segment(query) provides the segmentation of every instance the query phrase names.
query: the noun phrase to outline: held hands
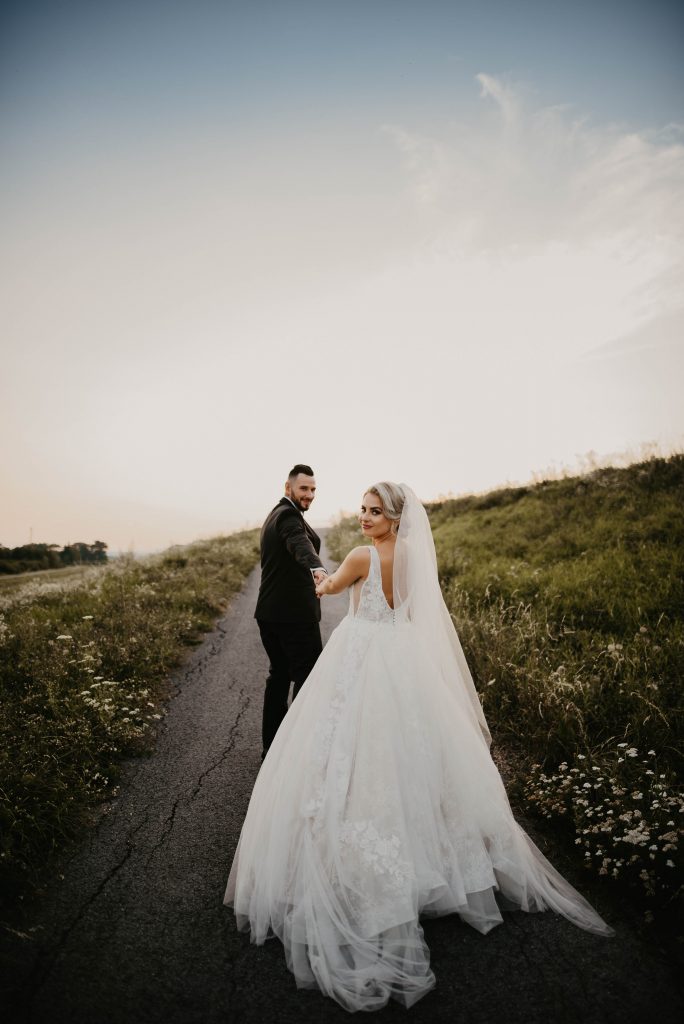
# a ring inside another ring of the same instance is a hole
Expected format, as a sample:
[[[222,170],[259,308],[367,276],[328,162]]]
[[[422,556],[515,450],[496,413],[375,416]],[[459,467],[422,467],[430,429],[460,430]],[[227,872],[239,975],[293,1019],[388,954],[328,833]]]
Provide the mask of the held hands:
[[[316,594],[319,599],[326,592],[326,585],[328,578],[328,574],[323,570],[316,570],[313,574],[316,585],[315,590]]]

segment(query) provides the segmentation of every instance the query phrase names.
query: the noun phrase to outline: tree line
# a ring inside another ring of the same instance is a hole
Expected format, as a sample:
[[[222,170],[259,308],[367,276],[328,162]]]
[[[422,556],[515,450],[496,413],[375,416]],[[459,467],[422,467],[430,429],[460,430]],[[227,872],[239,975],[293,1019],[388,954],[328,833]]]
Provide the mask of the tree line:
[[[108,560],[106,543],[97,540],[92,544],[78,542],[61,547],[56,544],[32,543],[9,549],[0,543],[0,574],[12,574],[86,564],[105,564]]]

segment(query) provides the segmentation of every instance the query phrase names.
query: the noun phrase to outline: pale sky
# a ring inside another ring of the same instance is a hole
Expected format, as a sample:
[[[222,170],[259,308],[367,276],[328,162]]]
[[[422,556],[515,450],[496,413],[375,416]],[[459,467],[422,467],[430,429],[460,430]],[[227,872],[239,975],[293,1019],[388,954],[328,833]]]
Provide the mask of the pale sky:
[[[415,0],[84,2],[3,4],[0,53],[2,312],[0,396],[0,542],[10,547],[27,542],[106,541],[112,549],[152,550],[260,522],[280,496],[287,471],[298,460],[314,465],[319,494],[308,518],[316,525],[356,507],[366,486],[379,479],[406,480],[424,500],[523,481],[546,467],[572,466],[589,450],[601,457],[656,442],[663,452],[684,448],[684,301],[680,282],[684,258],[684,12],[674,3]]]

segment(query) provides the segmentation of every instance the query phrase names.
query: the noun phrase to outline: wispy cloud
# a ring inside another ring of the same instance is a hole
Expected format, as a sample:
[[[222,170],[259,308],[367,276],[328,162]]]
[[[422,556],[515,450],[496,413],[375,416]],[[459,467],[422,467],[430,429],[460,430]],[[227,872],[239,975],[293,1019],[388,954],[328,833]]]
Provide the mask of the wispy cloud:
[[[481,117],[468,123],[455,123],[430,136],[400,125],[387,129],[401,156],[407,183],[421,214],[421,230],[440,253],[487,254],[498,262],[554,264],[557,273],[578,273],[578,302],[583,301],[582,268],[600,264],[605,270],[604,291],[615,289],[615,301],[627,303],[629,328],[678,306],[684,257],[684,135],[678,123],[648,132],[627,131],[618,124],[597,124],[568,105],[535,107],[524,89],[484,72],[477,75],[482,102]]]
[[[412,190],[417,202],[422,205],[428,205],[438,200],[449,186],[449,179],[452,168],[452,163],[442,143],[437,140],[411,132],[397,125],[384,125],[381,130],[392,138],[397,148],[404,158],[405,166],[411,178]]]
[[[478,236],[483,245],[524,244],[532,240],[572,239],[586,241],[613,235],[681,243],[684,237],[684,136],[679,125],[672,124],[651,133],[627,132],[618,125],[598,125],[566,104],[533,109],[522,91],[494,76],[480,72],[481,99],[494,101],[498,116],[492,118],[484,105],[477,122],[452,124],[438,137],[414,132],[404,125],[387,129],[402,156],[407,177],[419,198],[429,195],[442,223],[452,232],[465,222],[472,231],[473,213],[477,212]]]
[[[481,87],[480,97],[490,97],[496,102],[500,109],[505,123],[510,126],[516,123],[521,112],[521,103],[520,98],[513,87],[505,83],[500,79],[485,73],[480,73],[475,76]]]
[[[671,357],[677,357],[677,365],[681,369],[684,352],[684,305],[652,319],[643,326],[582,353],[578,358],[578,363],[587,363],[599,360],[609,360],[619,358],[626,353],[653,353],[667,351]]]

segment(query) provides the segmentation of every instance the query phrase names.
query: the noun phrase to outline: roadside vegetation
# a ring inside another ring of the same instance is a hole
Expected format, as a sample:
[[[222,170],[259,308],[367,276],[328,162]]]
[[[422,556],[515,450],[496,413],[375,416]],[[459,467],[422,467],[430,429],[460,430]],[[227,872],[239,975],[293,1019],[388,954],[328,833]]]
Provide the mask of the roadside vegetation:
[[[674,914],[683,885],[681,850],[684,827],[684,797],[681,790],[684,647],[684,454],[651,459],[623,468],[605,467],[587,474],[447,500],[427,506],[433,530],[443,592],[477,684],[494,739],[512,753],[512,796],[521,806],[559,824],[587,866],[598,875],[627,885],[644,897],[646,918]],[[328,534],[328,546],[338,559],[360,540],[355,519],[345,519]]]
[[[130,556],[65,577],[59,572],[0,591],[0,894],[6,906],[40,880],[52,853],[79,832],[98,804],[115,793],[122,759],[151,750],[156,724],[161,720],[169,672],[187,649],[211,626],[258,559],[258,531],[248,531],[174,548],[138,561]]]

